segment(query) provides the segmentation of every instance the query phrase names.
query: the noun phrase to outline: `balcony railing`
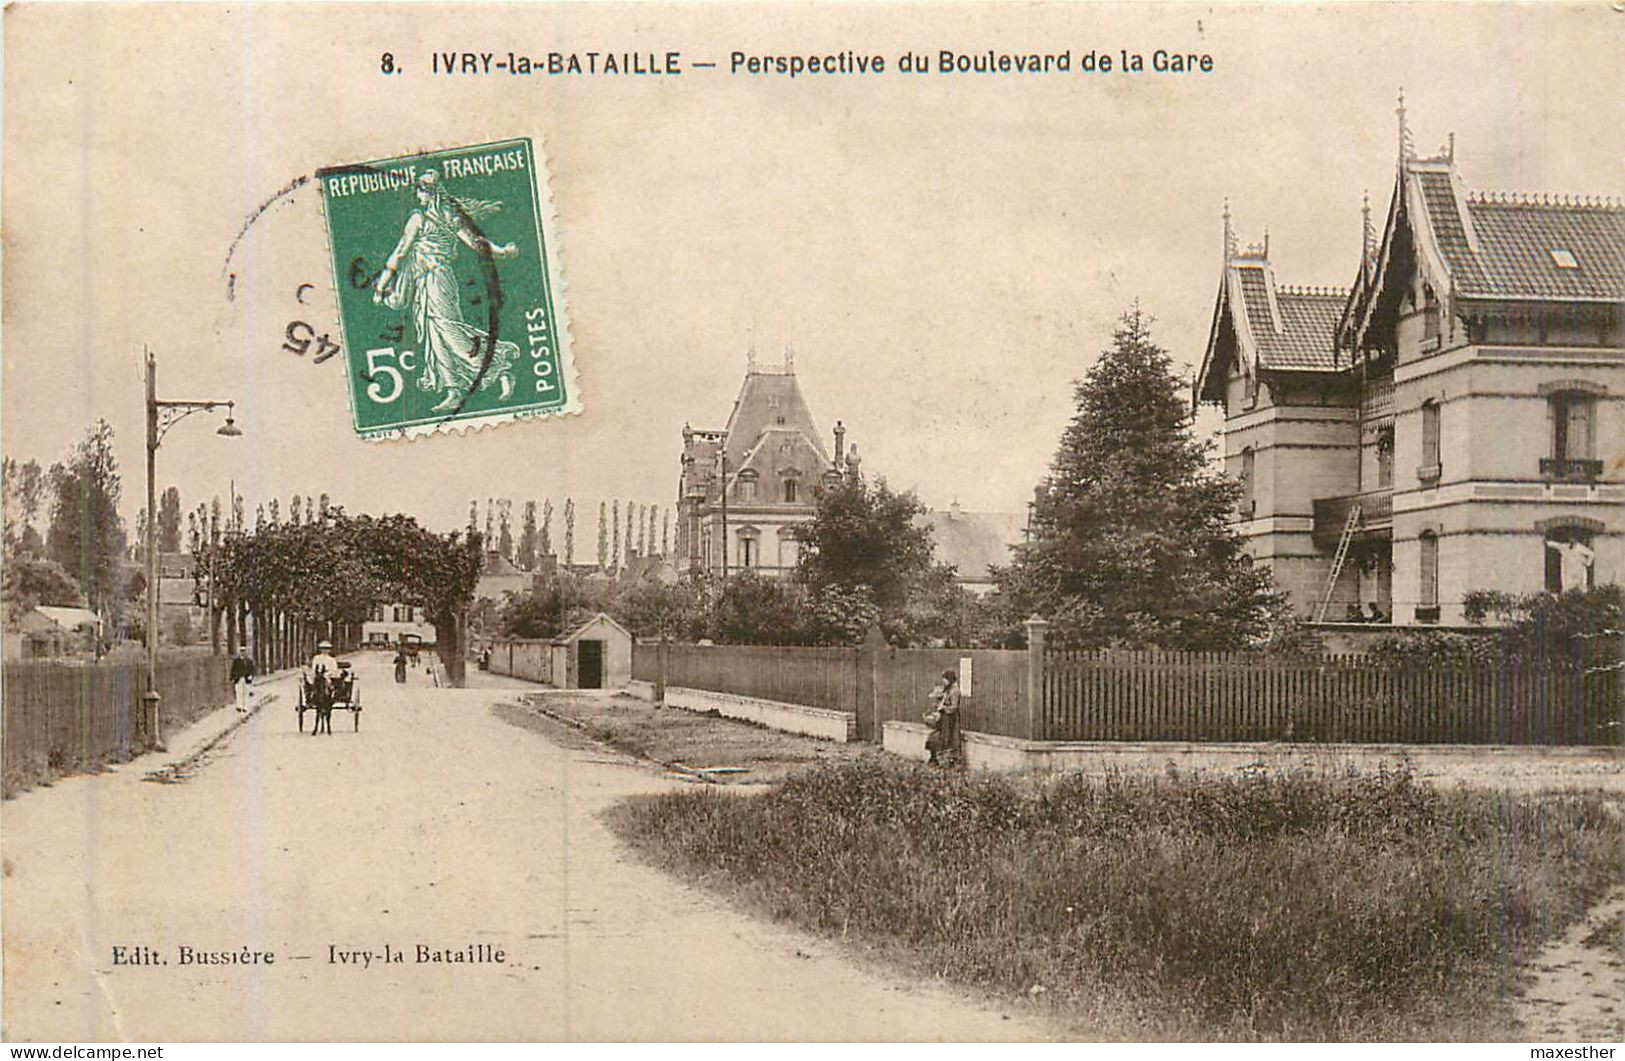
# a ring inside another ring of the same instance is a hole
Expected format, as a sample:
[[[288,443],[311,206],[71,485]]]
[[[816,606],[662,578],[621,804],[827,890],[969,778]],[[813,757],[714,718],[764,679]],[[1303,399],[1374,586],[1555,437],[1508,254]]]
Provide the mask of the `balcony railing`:
[[[1391,414],[1393,409],[1393,395],[1394,387],[1392,379],[1383,379],[1368,382],[1362,387],[1361,402],[1361,419],[1368,422]]]
[[[1384,490],[1351,495],[1314,499],[1312,537],[1317,548],[1330,550],[1336,548],[1354,504],[1360,505],[1360,514],[1356,527],[1356,533],[1374,532],[1387,529],[1392,524],[1392,492]]]
[[[1539,463],[1541,478],[1564,481],[1592,481],[1602,476],[1603,464],[1601,460],[1581,459],[1542,458]]]

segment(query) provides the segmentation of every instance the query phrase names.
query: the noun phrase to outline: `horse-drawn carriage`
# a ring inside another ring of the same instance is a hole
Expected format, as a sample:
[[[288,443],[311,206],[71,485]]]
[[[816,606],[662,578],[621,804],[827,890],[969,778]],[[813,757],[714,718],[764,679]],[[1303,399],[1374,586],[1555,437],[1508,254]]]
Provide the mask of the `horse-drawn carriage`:
[[[355,731],[359,731],[359,720],[362,708],[359,678],[348,660],[338,661],[336,672],[330,674],[323,668],[312,674],[302,674],[296,711],[298,715],[299,730],[303,733],[303,722],[305,711],[316,711],[316,717],[312,731],[313,735],[324,729],[331,734],[331,715],[333,710],[347,710],[352,713]]]

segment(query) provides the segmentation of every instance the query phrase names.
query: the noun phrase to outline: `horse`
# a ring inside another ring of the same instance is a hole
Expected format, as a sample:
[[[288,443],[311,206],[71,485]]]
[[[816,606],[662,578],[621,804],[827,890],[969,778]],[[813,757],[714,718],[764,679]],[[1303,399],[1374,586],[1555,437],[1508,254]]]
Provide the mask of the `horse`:
[[[311,694],[311,704],[316,713],[315,722],[311,731],[313,736],[325,730],[331,736],[331,717],[335,698],[333,684],[334,680],[330,680],[324,670],[318,670],[310,686]]]

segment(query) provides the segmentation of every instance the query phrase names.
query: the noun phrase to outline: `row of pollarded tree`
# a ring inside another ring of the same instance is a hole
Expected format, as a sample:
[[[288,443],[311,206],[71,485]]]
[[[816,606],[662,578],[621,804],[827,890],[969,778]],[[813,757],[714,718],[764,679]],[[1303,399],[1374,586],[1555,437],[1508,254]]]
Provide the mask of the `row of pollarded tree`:
[[[378,603],[393,602],[421,606],[439,633],[438,650],[453,682],[462,681],[463,634],[459,620],[472,598],[481,570],[481,541],[477,535],[432,533],[407,516],[350,516],[332,507],[306,522],[265,524],[251,532],[230,533],[208,546],[200,561],[211,572],[229,643],[237,644],[248,631],[259,667],[271,670],[299,663],[325,637],[342,649],[358,643],[362,623]]]

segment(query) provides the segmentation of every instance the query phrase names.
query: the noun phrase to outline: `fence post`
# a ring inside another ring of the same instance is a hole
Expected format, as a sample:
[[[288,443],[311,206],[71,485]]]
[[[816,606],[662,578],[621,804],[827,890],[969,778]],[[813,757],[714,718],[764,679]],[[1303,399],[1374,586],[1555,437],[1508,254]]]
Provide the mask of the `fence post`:
[[[666,688],[668,657],[668,640],[663,633],[657,643],[656,651],[657,655],[657,670],[654,688],[654,703],[657,708],[663,706],[666,693]]]
[[[1027,722],[1028,738],[1034,740],[1044,739],[1043,725],[1044,657],[1046,631],[1051,623],[1035,615],[1023,622],[1027,633]]]
[[[879,624],[873,622],[853,658],[856,669],[854,686],[855,696],[854,708],[857,725],[857,735],[860,740],[878,744],[883,742],[883,724],[880,718],[881,681],[879,676],[882,659],[890,647]]]

